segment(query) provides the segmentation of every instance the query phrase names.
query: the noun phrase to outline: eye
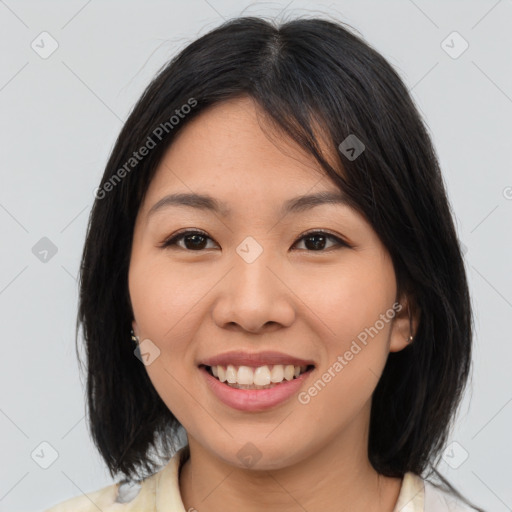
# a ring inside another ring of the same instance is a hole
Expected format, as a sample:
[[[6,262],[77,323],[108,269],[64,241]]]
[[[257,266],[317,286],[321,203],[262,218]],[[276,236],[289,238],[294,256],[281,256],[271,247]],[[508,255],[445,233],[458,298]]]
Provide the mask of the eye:
[[[326,241],[328,240],[335,241],[334,246],[339,248],[340,246],[349,247],[349,244],[344,241],[338,237],[329,233],[325,231],[311,231],[307,233],[297,240],[298,242],[305,241],[306,245],[313,248],[313,252],[327,252],[322,250],[325,249]],[[307,241],[314,241],[308,245]]]
[[[200,251],[205,248],[204,246],[207,239],[211,240],[205,232],[196,230],[191,230],[179,233],[173,236],[164,242],[160,247],[164,248],[178,245],[178,241],[185,240],[185,247],[180,245],[178,246],[186,250],[190,249],[193,251]],[[187,244],[190,246],[189,248]]]
[[[204,249],[207,240],[212,240],[205,232],[197,230],[188,230],[174,235],[165,241],[159,247],[166,248],[173,246],[177,246],[183,249],[199,252]],[[309,252],[324,252],[327,239],[333,241],[335,247],[351,247],[348,243],[336,236],[321,230],[307,232],[295,242],[294,246],[299,242],[305,241],[308,247]],[[185,246],[178,243],[184,241]],[[308,244],[309,240],[314,242]],[[312,246],[314,248],[309,250]]]

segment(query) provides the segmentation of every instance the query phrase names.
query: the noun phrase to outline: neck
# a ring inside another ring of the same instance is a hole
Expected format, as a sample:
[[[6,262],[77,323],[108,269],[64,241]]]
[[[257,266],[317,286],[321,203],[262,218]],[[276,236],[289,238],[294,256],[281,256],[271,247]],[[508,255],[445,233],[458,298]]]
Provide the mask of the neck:
[[[183,464],[180,476],[180,492],[186,510],[221,512],[228,510],[243,510],[247,512],[259,512],[263,508],[269,512],[295,512],[302,509],[311,512],[393,512],[400,490],[402,479],[385,477],[374,470],[367,457],[367,435],[361,438],[360,425],[353,425],[354,434],[358,434],[360,442],[354,442],[355,438],[351,435],[340,437],[322,448],[314,448],[311,454],[294,465],[272,470],[258,470],[242,468],[228,464],[204,448],[195,440],[189,436],[190,458]]]

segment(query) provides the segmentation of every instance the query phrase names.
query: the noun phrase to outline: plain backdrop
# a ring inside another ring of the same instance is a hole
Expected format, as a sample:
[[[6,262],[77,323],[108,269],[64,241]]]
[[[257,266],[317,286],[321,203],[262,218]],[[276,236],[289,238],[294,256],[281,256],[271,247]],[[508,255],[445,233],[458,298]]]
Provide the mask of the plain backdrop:
[[[438,153],[465,258],[474,307],[476,329],[472,375],[467,392],[439,470],[471,500],[493,512],[512,511],[511,430],[512,408],[510,319],[512,315],[512,239],[512,181],[510,148],[512,128],[512,1],[451,1],[401,0],[391,1],[253,2],[226,0],[150,1],[24,1],[0,0],[0,174],[0,223],[1,235],[0,297],[2,352],[0,363],[0,511],[40,511],[60,501],[113,483],[93,445],[85,423],[84,387],[75,356],[74,331],[77,306],[77,273],[94,192],[123,121],[151,78],[178,50],[223,21],[241,14],[278,17],[311,16],[332,17],[351,25],[396,68],[408,86],[426,121]]]

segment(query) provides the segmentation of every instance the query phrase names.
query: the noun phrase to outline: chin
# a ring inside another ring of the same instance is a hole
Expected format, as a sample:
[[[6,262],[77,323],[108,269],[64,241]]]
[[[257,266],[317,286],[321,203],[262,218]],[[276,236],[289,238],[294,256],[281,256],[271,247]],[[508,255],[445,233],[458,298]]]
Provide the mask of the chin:
[[[264,433],[259,437],[246,435],[242,438],[231,439],[224,446],[217,446],[212,450],[214,454],[228,464],[241,469],[248,469],[265,471],[282,469],[301,462],[307,455],[301,451],[297,451],[297,443],[289,438],[283,440],[278,436],[271,440]],[[300,442],[305,442],[302,437]]]

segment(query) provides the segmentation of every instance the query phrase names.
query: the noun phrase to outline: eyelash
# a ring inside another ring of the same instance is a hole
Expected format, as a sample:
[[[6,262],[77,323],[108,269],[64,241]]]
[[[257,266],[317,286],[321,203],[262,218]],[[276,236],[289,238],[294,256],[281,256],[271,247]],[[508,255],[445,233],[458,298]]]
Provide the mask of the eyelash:
[[[174,235],[158,246],[161,248],[169,248],[173,246],[177,246],[177,242],[191,235],[199,235],[205,238],[212,240],[204,231],[196,230],[188,230]],[[340,238],[326,231],[320,230],[312,230],[304,234],[294,242],[294,246],[298,242],[313,235],[322,235],[327,238],[335,241],[338,246],[333,249],[337,249],[344,247],[350,248],[351,246],[346,242]],[[189,252],[202,252],[208,249],[193,250],[181,247],[180,248]],[[308,252],[327,252],[334,248],[323,249],[316,251],[304,249]]]

